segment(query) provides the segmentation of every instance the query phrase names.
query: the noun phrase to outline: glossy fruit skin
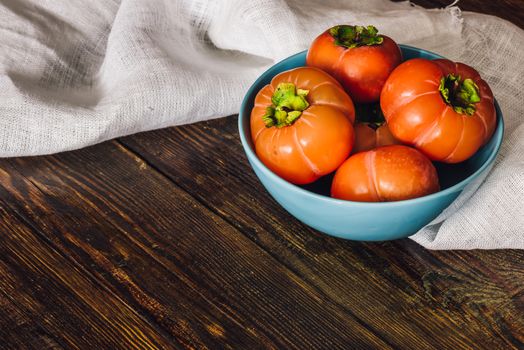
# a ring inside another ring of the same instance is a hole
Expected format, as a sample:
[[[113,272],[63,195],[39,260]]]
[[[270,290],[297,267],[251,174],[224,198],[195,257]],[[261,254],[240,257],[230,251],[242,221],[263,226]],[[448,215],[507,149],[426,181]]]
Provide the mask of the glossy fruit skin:
[[[414,148],[401,145],[392,145],[377,148],[370,151],[361,152],[353,155],[340,166],[334,177],[331,191],[332,197],[345,200],[365,202],[375,202],[396,201],[416,198],[439,191],[439,184],[436,169],[428,158]]]
[[[421,151],[432,160],[450,163],[462,162],[470,157],[483,145],[489,140],[495,130],[496,122],[496,115],[492,91],[476,70],[464,64],[443,59],[431,60],[418,58],[404,62],[394,70],[388,79],[381,94],[380,104],[384,115],[394,136],[403,142],[412,145]],[[471,78],[479,88],[480,102],[476,103],[476,112],[472,115],[462,114],[457,112],[444,101],[439,90],[440,79],[449,74],[459,75],[464,79]]]
[[[309,48],[305,62],[309,66],[317,67],[329,73],[339,81],[355,103],[370,103],[378,101],[384,84],[393,69],[401,63],[402,58],[399,46],[389,37],[382,35],[383,39],[382,45],[363,46],[352,48],[346,48],[335,44],[335,40],[330,34],[328,30],[316,38]]]
[[[397,144],[401,144],[401,142],[394,137],[389,129],[388,125],[385,123],[381,125],[375,129],[371,127],[368,123],[362,123],[358,122],[354,124],[355,137],[355,141],[352,153],[356,153],[364,151],[368,151],[378,147]]]
[[[289,182],[296,184],[305,184],[313,182],[322,176],[332,172],[347,158],[351,151],[354,141],[354,131],[352,125],[355,119],[355,109],[351,99],[336,80],[320,69],[309,67],[299,67],[279,74],[272,79],[271,83],[262,88],[257,94],[250,118],[251,135],[257,156],[272,171]],[[309,106],[292,125],[281,127],[266,127],[262,119],[267,107],[272,104],[271,97],[279,83],[292,83],[299,89],[309,90],[307,97]]]

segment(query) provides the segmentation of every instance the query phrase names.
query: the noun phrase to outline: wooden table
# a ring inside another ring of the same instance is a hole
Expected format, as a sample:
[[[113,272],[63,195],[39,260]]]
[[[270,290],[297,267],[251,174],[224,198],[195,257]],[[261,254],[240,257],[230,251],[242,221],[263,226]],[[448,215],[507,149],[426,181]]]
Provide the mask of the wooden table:
[[[237,118],[233,116],[208,122],[145,133],[54,156],[0,160],[0,348],[60,349],[65,348],[102,349],[159,348],[314,349],[524,349],[524,251],[428,251],[409,240],[380,243],[357,243],[327,237],[303,225],[281,209],[259,184],[241,149],[236,128]],[[510,19],[523,28],[523,0],[491,2],[463,1],[463,7],[492,13]],[[433,7],[445,1],[415,1]]]

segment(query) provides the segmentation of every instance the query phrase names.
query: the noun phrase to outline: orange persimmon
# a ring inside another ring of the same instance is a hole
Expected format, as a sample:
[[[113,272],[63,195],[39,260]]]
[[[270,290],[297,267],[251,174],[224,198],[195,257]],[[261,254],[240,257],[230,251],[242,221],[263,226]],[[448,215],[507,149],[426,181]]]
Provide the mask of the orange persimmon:
[[[496,118],[493,95],[489,87],[476,70],[464,64],[443,59],[431,60],[419,58],[405,61],[394,70],[386,82],[382,91],[380,101],[382,111],[392,133],[398,139],[417,148],[432,160],[450,163],[462,162],[470,157],[489,140],[495,130]]]
[[[377,29],[373,26],[367,26],[337,25],[327,30],[315,39],[308,50],[306,61],[306,65],[317,67],[324,70],[336,78],[344,87],[355,103],[369,103],[378,101],[382,87],[392,70],[401,63],[402,55],[399,47],[392,39],[387,36],[379,34]]]
[[[355,118],[355,109],[351,99],[335,79],[320,69],[309,67],[301,67],[280,73],[272,79],[271,83],[262,88],[256,96],[250,118],[251,134],[257,156],[268,168],[281,177],[295,184],[305,184],[310,183],[325,175],[334,171],[350,154],[354,141],[353,123]]]
[[[382,146],[401,144],[401,142],[394,137],[389,129],[388,125],[385,123],[378,125],[371,123],[356,122],[354,126],[355,136],[355,141],[352,153],[356,153],[373,149]]]
[[[372,150],[354,154],[341,165],[335,174],[331,190],[332,197],[346,200],[368,202],[396,201],[419,197],[439,191],[438,175],[435,168],[429,159],[420,152],[413,148],[401,145],[382,146]]]

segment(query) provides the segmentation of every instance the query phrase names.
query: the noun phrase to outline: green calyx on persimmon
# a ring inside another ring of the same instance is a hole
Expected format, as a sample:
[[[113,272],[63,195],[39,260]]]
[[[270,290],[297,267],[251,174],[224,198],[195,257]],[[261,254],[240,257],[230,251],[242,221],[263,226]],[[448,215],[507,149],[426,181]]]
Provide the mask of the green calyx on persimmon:
[[[301,115],[303,110],[310,106],[306,98],[309,90],[297,89],[293,83],[280,83],[274,93],[271,99],[272,105],[266,108],[266,112],[262,118],[267,128],[273,126],[280,127],[292,125]]]
[[[342,25],[338,25],[329,29],[329,33],[335,40],[335,44],[347,48],[352,48],[362,46],[380,45],[383,41],[383,37],[378,34],[378,29],[371,25],[364,27],[365,26]]]
[[[441,78],[439,89],[442,97],[447,104],[453,107],[453,108],[457,113],[466,114],[470,116],[474,114],[476,110],[476,103],[480,102],[479,89],[478,87],[472,79],[466,79],[462,80],[460,75],[449,74]]]

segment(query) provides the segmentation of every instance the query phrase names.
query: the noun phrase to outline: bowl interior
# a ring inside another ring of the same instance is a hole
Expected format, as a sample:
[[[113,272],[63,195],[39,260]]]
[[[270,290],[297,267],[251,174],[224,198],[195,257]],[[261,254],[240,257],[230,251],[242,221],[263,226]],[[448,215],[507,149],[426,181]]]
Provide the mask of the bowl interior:
[[[495,105],[497,113],[497,129],[495,133],[488,143],[476,152],[474,156],[463,162],[456,164],[448,164],[437,162],[433,162],[436,168],[438,173],[441,188],[440,192],[468,181],[479,174],[482,169],[486,167],[488,161],[493,159],[500,146],[502,138],[503,126],[500,108],[495,100]],[[260,77],[253,85],[248,92],[241,107],[239,124],[241,136],[244,145],[250,148],[250,153],[254,154],[254,147],[250,135],[250,131],[249,118],[256,94],[260,89],[271,81],[272,77],[281,72],[304,65],[307,51],[303,51],[288,58],[273,66]],[[330,174],[311,184],[298,186],[306,190],[320,195],[329,197],[333,174]],[[431,59],[442,58],[442,56],[420,49],[404,45],[400,45],[404,60],[415,58],[424,58]]]

